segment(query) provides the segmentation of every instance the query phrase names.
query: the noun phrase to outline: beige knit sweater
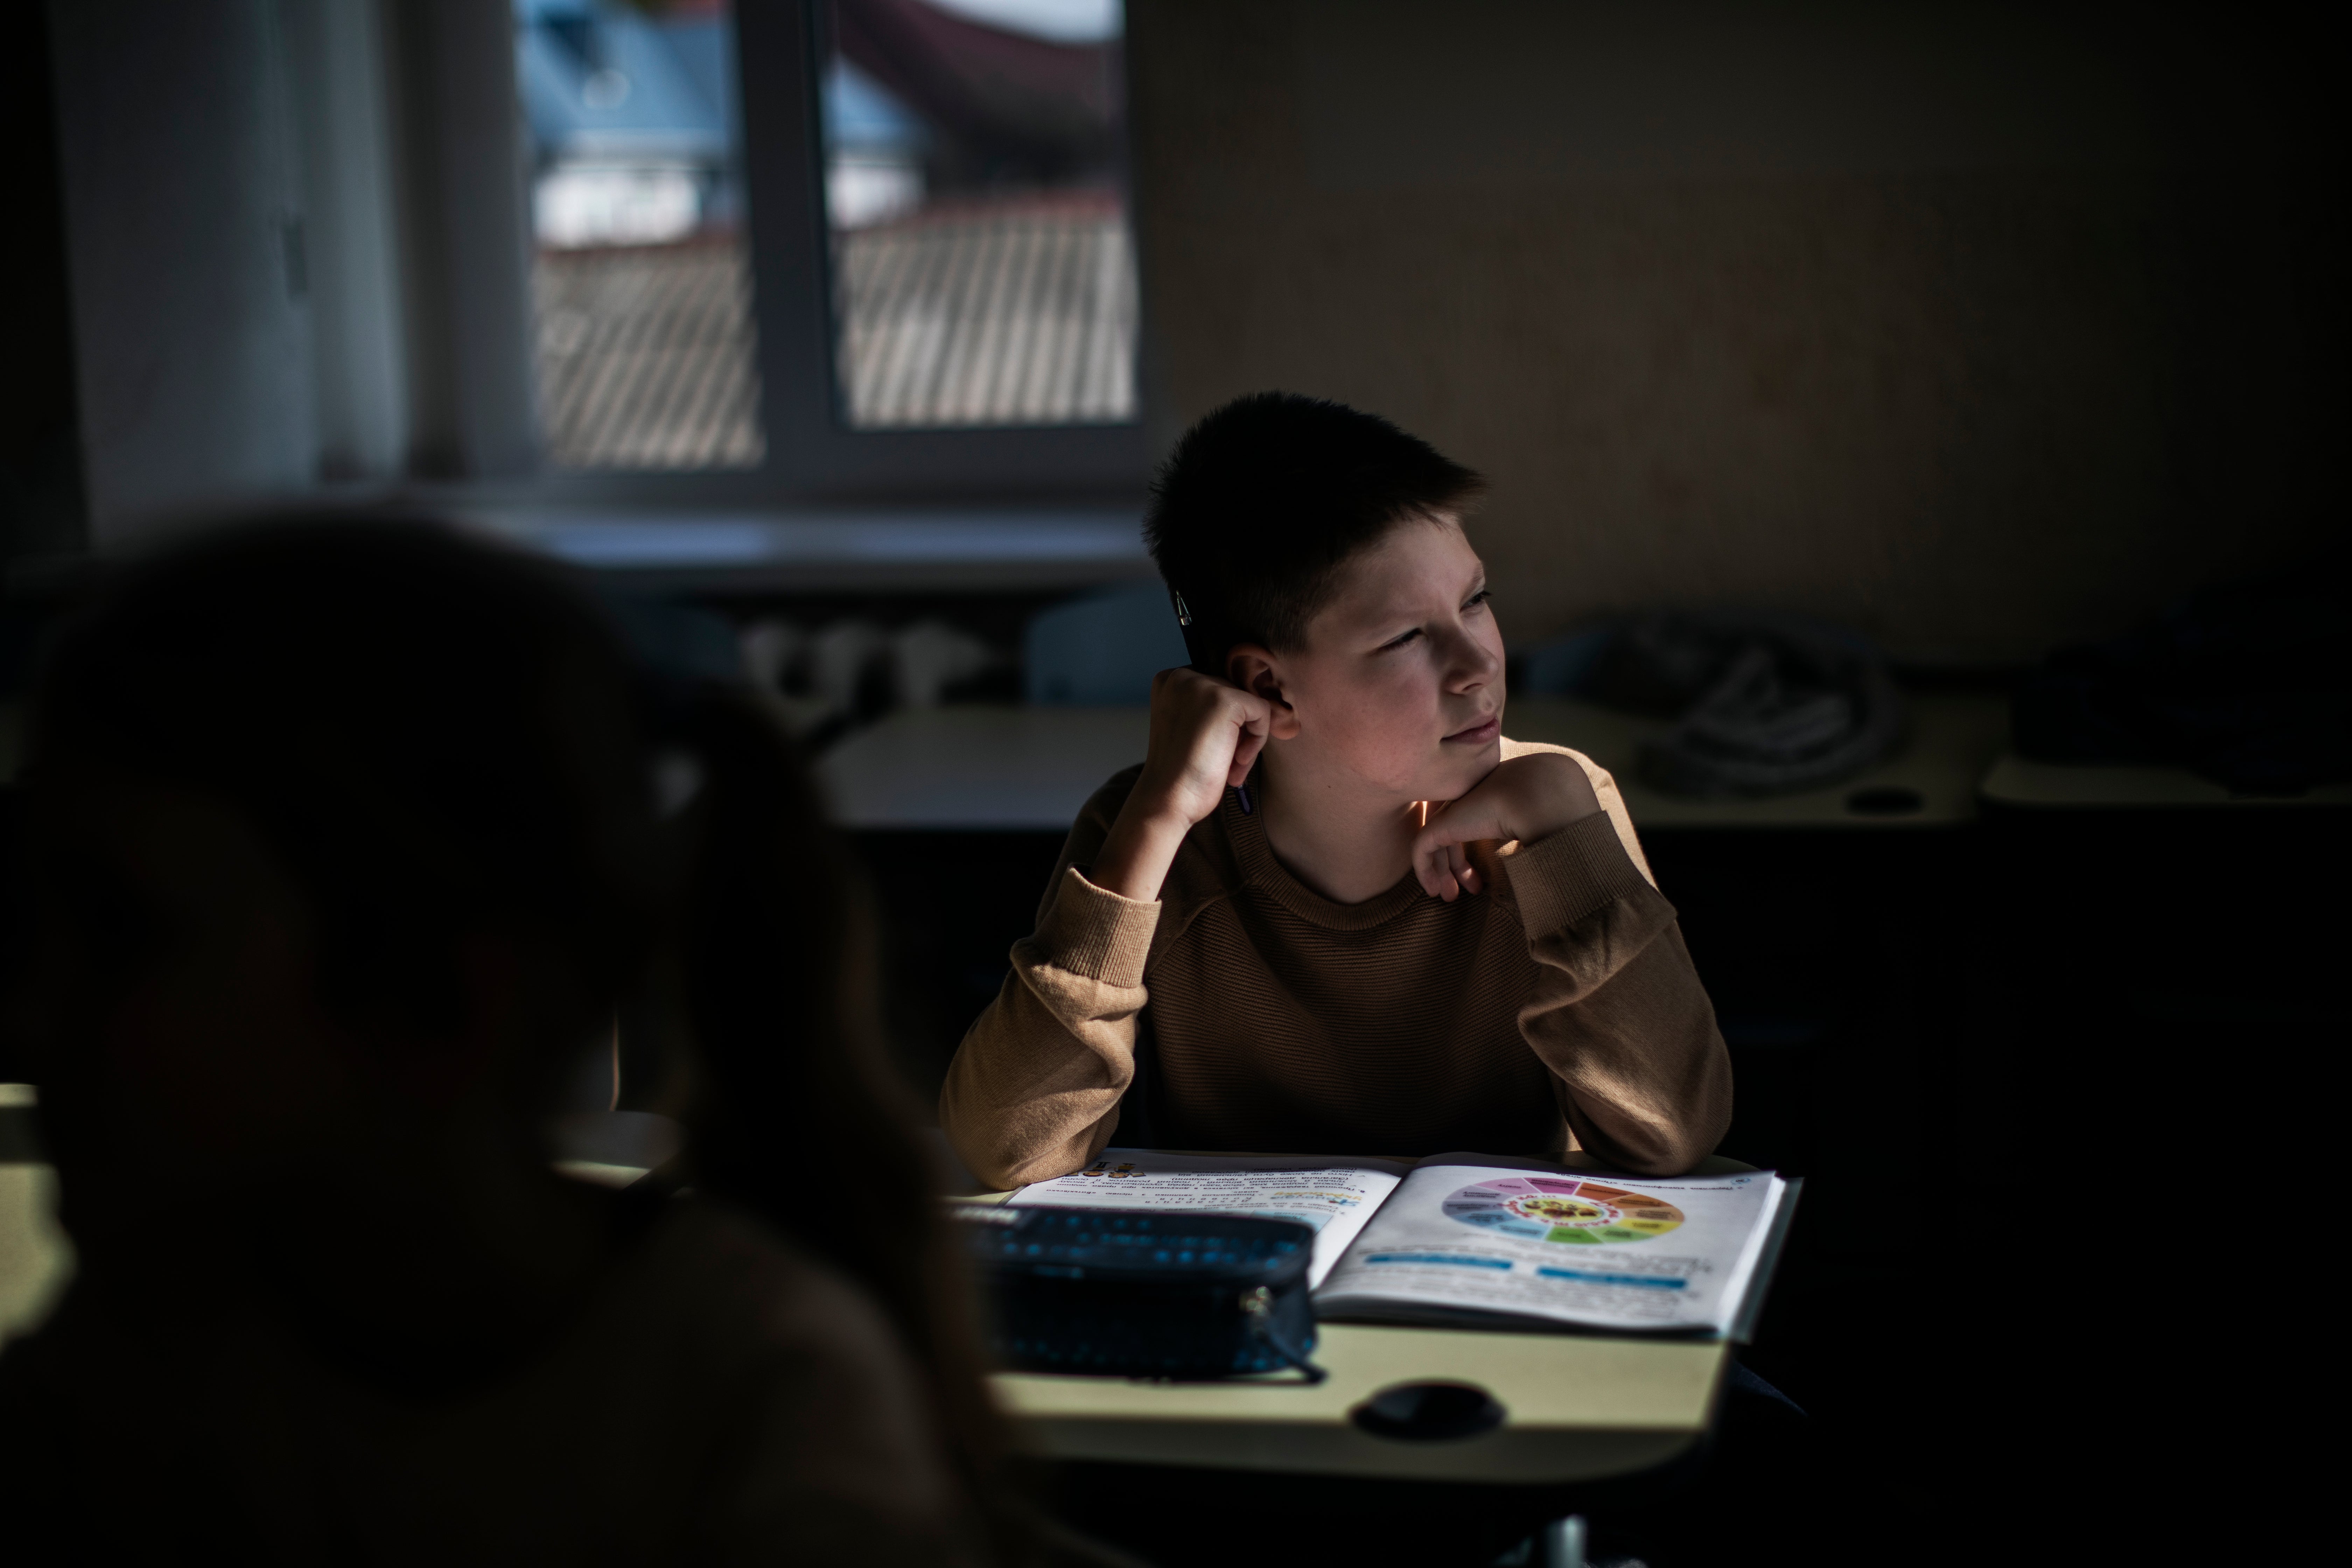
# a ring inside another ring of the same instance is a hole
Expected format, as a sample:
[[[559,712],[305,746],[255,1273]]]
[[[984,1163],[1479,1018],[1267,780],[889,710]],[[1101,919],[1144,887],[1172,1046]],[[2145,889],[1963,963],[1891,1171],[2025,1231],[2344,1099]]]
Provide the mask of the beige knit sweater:
[[[1605,810],[1536,843],[1471,847],[1489,891],[1447,903],[1426,894],[1412,876],[1362,904],[1336,904],[1304,887],[1274,858],[1260,817],[1242,811],[1234,792],[1186,837],[1156,902],[1133,901],[1096,887],[1086,875],[1141,770],[1127,769],[1094,795],[1072,829],[1032,936],[1014,945],[1005,984],[963,1040],[941,1093],[940,1120],[956,1152],[980,1179],[1003,1187],[1075,1171],[1113,1141],[1136,1069],[1139,1019],[1146,1011],[1156,1045],[1158,1143],[1188,1149],[1416,1155],[1452,1150],[1541,1154],[1580,1146],[1619,1169],[1653,1174],[1685,1170],[1712,1150],[1730,1120],[1729,1058],[1669,905],[1654,887],[1621,795],[1608,773],[1573,751],[1505,740],[1504,757],[1559,752],[1584,766]]]

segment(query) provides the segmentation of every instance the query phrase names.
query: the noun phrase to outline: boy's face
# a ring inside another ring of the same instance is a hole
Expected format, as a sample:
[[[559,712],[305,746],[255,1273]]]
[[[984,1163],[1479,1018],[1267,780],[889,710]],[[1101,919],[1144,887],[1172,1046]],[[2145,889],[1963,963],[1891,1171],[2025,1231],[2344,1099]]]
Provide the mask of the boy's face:
[[[1315,787],[1364,790],[1390,796],[1401,806],[1414,800],[1448,801],[1463,795],[1497,765],[1504,696],[1504,645],[1488,599],[1485,567],[1457,523],[1406,521],[1346,564],[1337,594],[1308,625],[1304,647],[1277,655],[1255,651],[1257,679],[1242,681],[1263,692],[1268,676],[1291,712],[1276,727],[1282,772]]]

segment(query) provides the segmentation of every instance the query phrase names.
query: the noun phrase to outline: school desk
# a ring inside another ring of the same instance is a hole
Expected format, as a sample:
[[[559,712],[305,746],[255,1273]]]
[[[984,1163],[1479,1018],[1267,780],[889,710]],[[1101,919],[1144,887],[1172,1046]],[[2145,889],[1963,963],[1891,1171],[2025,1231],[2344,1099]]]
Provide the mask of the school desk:
[[[1293,1374],[1203,1384],[1160,1384],[1075,1375],[998,1373],[991,1380],[1024,1449],[1049,1458],[1404,1479],[1542,1485],[1591,1481],[1633,1474],[1664,1464],[1696,1444],[1706,1430],[1729,1352],[1726,1344],[1339,1323],[1320,1324],[1315,1361],[1330,1373],[1322,1384],[1307,1384]],[[1488,1392],[1507,1413],[1501,1426],[1480,1436],[1435,1442],[1399,1441],[1355,1426],[1349,1414],[1373,1394],[1397,1384],[1435,1381],[1470,1384]]]
[[[2063,763],[2038,761],[2005,752],[1995,760],[1984,778],[1979,792],[1988,804],[2026,810],[2169,810],[2221,807],[2248,810],[2352,806],[2352,783],[2323,784],[2294,795],[2235,794],[2223,785],[2179,766]]]
[[[961,705],[898,711],[839,742],[818,761],[818,773],[839,821],[852,829],[1066,831],[1089,795],[1113,773],[1143,759],[1148,746],[1149,710],[1140,706],[1106,708]]]
[[[70,1247],[55,1221],[56,1183],[54,1170],[40,1162],[33,1130],[35,1094],[29,1086],[0,1083],[0,1343],[37,1325],[72,1272]]]
[[[1148,709],[971,706],[899,711],[845,738],[820,760],[819,769],[840,820],[853,830],[1063,831],[1095,789],[1119,769],[1143,760],[1149,738]],[[1664,828],[1859,828],[1951,826],[1970,820],[1977,813],[1977,785],[2007,741],[2007,704],[1997,695],[1932,693],[1910,698],[1907,738],[1895,752],[1869,771],[1833,786],[1762,799],[1686,800],[1651,789],[1639,777],[1640,744],[1667,725],[1566,699],[1513,698],[1506,710],[1505,731],[1514,738],[1569,745],[1591,756],[1615,775],[1637,826]]]
[[[1318,1385],[1289,1373],[1204,1384],[1163,1384],[1093,1376],[1004,1373],[992,1383],[1027,1451],[1050,1458],[1409,1480],[1550,1486],[1628,1476],[1668,1462],[1697,1443],[1707,1427],[1730,1352],[1727,1342],[1324,1322],[1314,1360],[1330,1374]],[[1421,1382],[1466,1383],[1488,1393],[1506,1412],[1502,1425],[1480,1436],[1441,1441],[1411,1441],[1376,1436],[1354,1425],[1351,1413],[1382,1389]],[[1698,1169],[1709,1173],[1753,1169],[1739,1162],[1710,1156]],[[1000,1202],[1011,1194],[995,1192],[962,1201]],[[1591,1164],[1590,1156],[1570,1155],[1570,1164]]]
[[[1320,1324],[1315,1361],[1330,1375],[1313,1385],[1291,1373],[1203,1384],[1161,1384],[1094,1376],[1000,1373],[991,1382],[1024,1449],[1045,1458],[1380,1479],[1548,1486],[1600,1480],[1644,1471],[1675,1458],[1698,1442],[1707,1427],[1730,1351],[1724,1342],[1338,1323]],[[1375,1436],[1354,1425],[1350,1414],[1371,1396],[1398,1384],[1462,1382],[1487,1391],[1506,1412],[1501,1426],[1480,1436],[1434,1443]],[[642,1172],[606,1162],[569,1161],[561,1167],[577,1178],[624,1185]],[[1739,1162],[1711,1156],[1699,1168],[1709,1173],[1752,1169]],[[985,1192],[958,1201],[998,1204],[1011,1194]],[[944,1141],[929,1134],[935,1158],[944,1156]]]

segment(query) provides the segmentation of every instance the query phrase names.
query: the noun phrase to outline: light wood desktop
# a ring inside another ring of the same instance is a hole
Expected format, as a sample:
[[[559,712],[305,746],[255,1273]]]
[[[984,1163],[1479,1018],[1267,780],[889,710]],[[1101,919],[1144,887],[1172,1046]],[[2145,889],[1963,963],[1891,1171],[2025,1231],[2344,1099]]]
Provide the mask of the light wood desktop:
[[[1629,1475],[1664,1463],[1695,1446],[1706,1430],[1729,1352],[1725,1343],[1665,1342],[1629,1339],[1331,1323],[1320,1325],[1315,1361],[1330,1373],[1322,1384],[1307,1384],[1293,1374],[1203,1384],[1160,1384],[1069,1375],[998,1373],[991,1380],[1024,1447],[1046,1458],[1407,1479],[1550,1485]],[[1503,1425],[1480,1436],[1437,1442],[1398,1441],[1370,1435],[1353,1425],[1349,1413],[1378,1392],[1399,1384],[1435,1381],[1471,1384],[1490,1394],[1507,1411]]]
[[[898,711],[841,740],[818,761],[818,772],[840,823],[853,829],[888,829],[1066,832],[1091,794],[1116,772],[1143,760],[1148,747],[1149,710],[1140,706],[1103,708],[961,705]]]
[[[33,1146],[31,1120],[37,1095],[29,1085],[0,1084],[0,1343],[38,1327],[73,1272],[70,1245],[56,1223],[57,1184],[54,1170],[38,1162]]]
[[[2352,806],[2352,782],[2319,785],[2295,795],[2243,795],[2179,766],[2063,763],[2038,761],[2005,752],[1994,761],[1980,787],[1985,801],[2003,806],[2032,810],[2198,809],[2222,807],[2236,809],[2273,809]]]
[[[822,758],[818,766],[841,823],[864,830],[1064,831],[1096,787],[1145,755],[1150,721],[1146,709],[972,706],[900,711],[844,739]],[[1977,814],[1977,784],[2007,741],[2007,709],[2000,696],[1936,693],[1911,699],[1909,736],[1895,754],[1858,777],[1827,788],[1765,799],[1687,800],[1652,790],[1638,776],[1640,743],[1667,726],[1563,698],[1513,698],[1506,711],[1505,731],[1514,738],[1566,744],[1587,753],[1615,775],[1637,826],[1655,827],[1870,827],[1951,826]]]

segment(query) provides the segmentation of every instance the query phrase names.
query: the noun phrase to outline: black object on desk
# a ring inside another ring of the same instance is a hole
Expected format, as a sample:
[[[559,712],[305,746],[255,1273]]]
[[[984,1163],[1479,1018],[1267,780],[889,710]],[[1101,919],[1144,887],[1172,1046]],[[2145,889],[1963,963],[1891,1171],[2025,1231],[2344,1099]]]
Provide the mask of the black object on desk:
[[[1306,1276],[1314,1241],[1311,1228],[1294,1221],[1178,1212],[959,1205],[970,1254],[987,1284],[993,1346],[1002,1363],[1015,1370],[1183,1380],[1209,1379],[1297,1368],[1314,1382],[1325,1375],[1309,1360],[1317,1340]]]
[[[1356,1426],[1373,1435],[1402,1441],[1450,1441],[1475,1436],[1502,1426],[1508,1413],[1485,1390],[1470,1384],[1441,1381],[1402,1384],[1382,1391],[1352,1410],[1350,1419]]]

